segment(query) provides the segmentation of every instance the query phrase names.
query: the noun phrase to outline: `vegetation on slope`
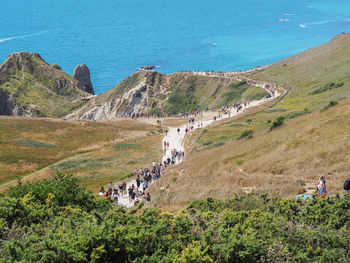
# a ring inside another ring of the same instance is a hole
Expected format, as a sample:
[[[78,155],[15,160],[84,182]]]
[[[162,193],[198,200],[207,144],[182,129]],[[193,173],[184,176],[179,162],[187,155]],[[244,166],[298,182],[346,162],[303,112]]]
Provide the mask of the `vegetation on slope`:
[[[94,105],[101,105],[115,98],[120,98],[127,92],[141,85],[147,87],[147,102],[143,110],[145,112],[162,115],[176,115],[179,113],[190,112],[197,109],[214,108],[224,106],[230,106],[240,101],[249,101],[259,99],[269,95],[267,92],[260,88],[249,85],[245,82],[237,82],[232,79],[194,75],[184,72],[179,72],[171,74],[162,74],[155,71],[143,71],[136,72],[127,78],[112,89],[104,93],[98,95],[94,100]],[[84,108],[84,112],[93,105],[89,105]]]
[[[34,110],[38,116],[61,117],[80,107],[86,103],[79,98],[89,95],[78,88],[78,81],[71,76],[54,66],[47,64],[38,54],[34,53],[21,52],[9,55],[5,62],[0,65],[0,89],[5,90],[14,96],[15,101],[23,107]]]
[[[110,200],[92,194],[79,185],[74,177],[58,175],[50,180],[42,180],[32,184],[21,184],[11,189],[9,193],[0,195],[0,253],[4,262],[116,262],[192,262],[348,262],[350,258],[349,250],[350,238],[350,194],[328,198],[307,201],[283,199],[278,196],[270,198],[266,195],[256,198],[251,196],[239,197],[223,201],[215,201],[209,198],[205,201],[195,201],[185,209],[174,214],[155,209],[134,210],[126,211],[122,208],[113,207]]]
[[[157,196],[156,205],[174,207],[187,205],[192,199],[205,198],[210,195],[222,199],[229,198],[236,194],[253,193],[258,195],[265,192],[282,194],[284,196],[293,196],[304,192],[313,193],[319,176],[326,175],[328,194],[335,194],[343,191],[342,184],[350,173],[348,150],[350,146],[348,137],[350,112],[350,88],[349,69],[350,35],[340,35],[327,44],[311,49],[261,70],[248,74],[251,78],[278,84],[288,90],[288,94],[280,100],[245,112],[242,117],[219,122],[215,125],[203,130],[196,131],[187,141],[190,153],[184,163],[171,169],[166,178],[162,178],[151,190]],[[251,139],[237,140],[247,131],[251,131],[254,135]],[[298,179],[304,181],[305,185],[297,184]],[[195,186],[197,191],[188,191]],[[168,189],[159,194],[161,188]]]
[[[55,174],[57,170],[67,173],[74,172],[82,184],[95,191],[102,185],[114,180],[120,179],[130,174],[135,167],[142,167],[161,157],[161,151],[160,147],[162,135],[151,125],[136,123],[131,120],[121,120],[108,123],[83,121],[66,121],[50,119],[37,119],[2,117],[0,121],[0,188],[11,182],[16,182],[16,177],[25,177],[27,181],[50,176]]]

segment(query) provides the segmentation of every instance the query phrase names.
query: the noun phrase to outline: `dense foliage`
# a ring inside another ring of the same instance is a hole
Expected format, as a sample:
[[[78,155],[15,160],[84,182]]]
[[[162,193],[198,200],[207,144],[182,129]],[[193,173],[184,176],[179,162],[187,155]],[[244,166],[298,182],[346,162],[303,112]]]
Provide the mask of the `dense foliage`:
[[[1,242],[0,247],[1,261],[6,262],[138,262],[350,262],[350,194],[306,201],[290,199],[283,199],[277,196],[269,198],[266,194],[258,198],[251,196],[237,196],[231,200],[217,201],[210,199],[194,202],[186,209],[175,214],[162,212],[156,209],[133,210],[127,211],[122,208],[114,207],[108,199],[93,195],[78,185],[76,178],[59,175],[51,179],[16,186],[7,194],[0,194],[0,230]]]

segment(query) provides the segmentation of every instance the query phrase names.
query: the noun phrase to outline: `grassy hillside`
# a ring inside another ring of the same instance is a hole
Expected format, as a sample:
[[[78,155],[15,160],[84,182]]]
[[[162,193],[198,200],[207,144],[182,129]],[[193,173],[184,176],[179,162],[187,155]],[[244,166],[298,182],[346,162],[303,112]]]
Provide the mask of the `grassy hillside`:
[[[329,194],[343,192],[342,186],[345,178],[349,177],[350,171],[348,151],[350,148],[348,131],[350,130],[350,83],[348,78],[350,67],[350,35],[340,35],[328,43],[277,63],[261,71],[250,73],[249,77],[259,80],[275,82],[289,90],[288,94],[280,100],[247,112],[244,117],[220,122],[187,138],[190,153],[184,163],[171,169],[168,177],[162,178],[152,190],[157,197],[157,204],[164,206],[182,206],[195,199],[211,196],[223,199],[232,197],[236,193],[242,194],[249,193],[259,194],[267,192],[272,194],[279,193],[285,196],[293,196],[303,192],[313,193],[319,176],[325,175]]]
[[[89,95],[78,88],[78,81],[61,70],[58,66],[48,64],[41,58],[39,54],[33,53],[22,52],[9,55],[5,61],[0,66],[0,89],[7,91],[14,97],[16,103],[20,104],[24,108],[34,110],[36,116],[61,117],[66,115],[75,109],[80,107],[86,103],[80,98]]]
[[[68,174],[74,172],[82,184],[97,192],[99,186],[112,180],[116,180],[129,175],[137,167],[142,167],[151,163],[154,159],[158,159],[161,155],[161,136],[153,125],[149,125],[128,120],[123,120],[106,123],[85,121],[63,121],[51,119],[31,119],[7,117],[1,117],[0,122],[0,189],[4,190],[12,183],[16,182],[17,178],[23,177],[27,180],[32,180],[53,175],[58,171]]]
[[[319,109],[325,106],[332,100],[338,100],[350,96],[350,59],[349,55],[350,49],[350,34],[340,34],[335,37],[329,42],[317,47],[309,49],[301,53],[273,64],[264,70],[248,74],[255,79],[279,83],[289,90],[289,92],[285,99],[276,105],[275,108],[281,108],[289,110],[298,110],[306,108],[313,109]]]
[[[270,95],[262,89],[249,85],[245,82],[238,82],[228,78],[224,78],[195,75],[185,72],[179,72],[171,74],[162,74],[155,71],[140,71],[133,74],[121,82],[112,89],[93,98],[92,103],[79,110],[80,113],[85,112],[95,106],[99,106],[116,98],[122,98],[127,92],[136,88],[136,87],[143,86],[147,88],[146,95],[146,103],[141,110],[145,113],[168,115],[174,115],[198,109],[213,108],[224,106],[228,106],[240,101],[258,99]],[[125,107],[130,103],[126,100],[120,103],[121,107]],[[112,103],[112,108],[116,103]]]

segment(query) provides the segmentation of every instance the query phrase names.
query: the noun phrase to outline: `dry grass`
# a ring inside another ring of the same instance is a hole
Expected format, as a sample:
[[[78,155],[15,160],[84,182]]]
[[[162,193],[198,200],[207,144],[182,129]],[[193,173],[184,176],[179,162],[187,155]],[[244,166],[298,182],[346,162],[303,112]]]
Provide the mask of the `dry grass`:
[[[260,113],[253,116],[250,128],[257,130],[252,139],[233,140],[226,140],[225,145],[208,149],[204,146],[193,144],[200,132],[187,139],[192,143],[192,147],[198,147],[186,159],[181,165],[171,168],[164,178],[151,188],[155,200],[154,206],[164,206],[170,209],[188,204],[191,200],[211,197],[223,199],[232,197],[235,193],[244,194],[250,192],[255,194],[268,193],[279,193],[284,196],[294,196],[300,192],[314,190],[319,176],[326,174],[328,194],[343,193],[342,185],[350,172],[349,156],[350,144],[348,132],[350,128],[350,99],[340,101],[339,105],[324,112],[318,111],[285,121],[284,125],[270,132],[265,122],[270,113]],[[228,126],[237,123],[243,123],[247,117],[238,120],[226,122],[222,125],[209,128],[205,136],[215,136]],[[303,180],[307,185],[298,185],[296,180]],[[231,135],[234,139],[239,132],[232,131]],[[240,128],[239,126],[230,129]],[[272,113],[277,115],[282,113]]]
[[[160,158],[161,154],[160,144],[162,136],[154,125],[149,125],[128,119],[121,119],[111,122],[65,121],[50,119],[34,119],[3,117],[0,120],[0,184],[3,190],[15,183],[17,177],[25,177],[25,180],[33,180],[54,174],[57,171],[76,174],[84,185],[91,189],[97,188],[101,183],[124,176],[132,171],[134,165],[143,165],[151,162],[153,158]],[[113,145],[123,142],[139,144],[140,148],[132,149],[127,148],[119,149],[113,149]],[[30,144],[24,144],[22,139],[30,140]],[[56,164],[66,162],[64,166]],[[47,145],[54,145],[54,147],[44,147]]]

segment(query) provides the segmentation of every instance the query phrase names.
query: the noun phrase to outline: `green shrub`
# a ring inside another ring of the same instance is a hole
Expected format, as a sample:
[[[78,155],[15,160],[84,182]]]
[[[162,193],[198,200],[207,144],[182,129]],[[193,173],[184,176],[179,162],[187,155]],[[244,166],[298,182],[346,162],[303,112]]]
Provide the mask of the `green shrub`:
[[[244,92],[247,91],[250,86],[247,82],[243,81],[245,82],[238,82],[230,85],[228,88],[230,91],[227,92],[222,94],[221,97],[222,97],[222,101],[219,106],[224,106],[229,105],[236,102],[240,101]]]
[[[219,147],[224,145],[226,143],[224,142],[217,142],[217,143],[212,146],[215,147]]]
[[[242,134],[237,138],[240,139],[246,138],[251,139],[253,136],[253,132],[254,134],[253,130],[246,130],[242,132]]]
[[[283,116],[278,117],[274,122],[273,121],[271,128],[270,126],[270,131],[274,129],[283,125],[285,117]]]
[[[337,101],[330,101],[328,105],[321,110],[321,112],[325,111],[332,107],[336,106],[338,103]]]
[[[305,184],[306,186],[305,181],[298,179],[300,180],[296,180],[296,184],[299,185],[304,186]]]
[[[350,194],[306,200],[261,194],[258,198],[252,195],[235,196],[231,199],[217,200],[209,197],[194,201],[186,208],[175,213],[163,212],[158,209],[141,207],[145,204],[141,202],[137,208],[127,210],[121,207],[112,206],[110,199],[93,195],[84,188],[79,186],[73,177],[57,177],[14,187],[7,193],[0,193],[0,247],[1,261],[6,262],[226,262],[350,262],[350,253],[348,247],[350,243]]]
[[[308,94],[309,95],[315,95],[325,92],[329,90],[335,89],[343,86],[345,84],[342,82],[333,82],[329,83],[315,90]]]
[[[298,111],[292,112],[286,115],[285,116],[286,119],[290,119],[305,115],[306,114],[311,113],[311,111],[306,108],[304,110],[300,111]]]
[[[150,116],[151,115],[159,116],[157,115],[162,116],[163,116],[163,113],[160,108],[152,108],[149,112]]]
[[[182,94],[174,93],[170,94],[166,103],[165,109],[168,114],[171,115],[176,115],[179,113],[190,112],[199,108],[198,100],[194,94],[192,93],[194,92],[188,91],[190,92],[186,94]]]

